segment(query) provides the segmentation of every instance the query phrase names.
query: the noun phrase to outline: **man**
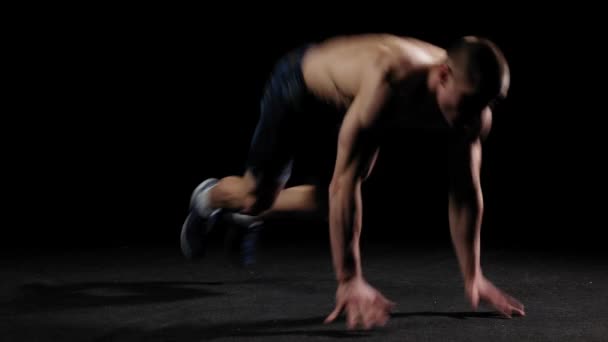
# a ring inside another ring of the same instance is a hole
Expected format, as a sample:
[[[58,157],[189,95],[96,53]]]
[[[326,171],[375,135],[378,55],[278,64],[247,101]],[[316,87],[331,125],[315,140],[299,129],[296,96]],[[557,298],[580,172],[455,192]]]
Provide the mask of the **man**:
[[[385,34],[371,34],[335,38],[294,51],[277,64],[262,100],[261,117],[252,141],[246,173],[241,177],[227,177],[220,180],[210,179],[198,186],[191,197],[191,211],[182,230],[182,248],[186,256],[195,257],[203,252],[205,233],[223,209],[230,217],[246,225],[254,225],[275,214],[285,212],[321,212],[328,206],[332,255],[337,281],[336,306],[325,322],[331,322],[345,309],[349,329],[361,324],[365,329],[386,323],[393,304],[366,282],[362,275],[359,245],[362,220],[361,184],[372,171],[384,134],[404,125],[444,127],[450,136],[449,222],[453,242],[465,285],[465,294],[475,309],[480,301],[486,301],[506,316],[524,315],[523,305],[499,290],[483,275],[480,265],[480,229],[483,211],[483,200],[480,182],[481,142],[490,130],[492,113],[490,108],[495,101],[505,97],[509,86],[509,67],[499,48],[489,40],[475,37],[464,37],[447,50],[416,39]],[[293,157],[301,151],[316,159],[310,164],[321,168],[311,170],[316,180],[301,186],[285,188]],[[324,164],[320,155],[330,153],[331,164]]]

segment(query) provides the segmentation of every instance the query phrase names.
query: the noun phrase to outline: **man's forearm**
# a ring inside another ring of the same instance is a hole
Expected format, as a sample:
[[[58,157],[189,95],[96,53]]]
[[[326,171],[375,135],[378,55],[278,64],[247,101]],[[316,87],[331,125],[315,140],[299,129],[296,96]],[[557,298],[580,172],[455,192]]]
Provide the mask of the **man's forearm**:
[[[330,199],[330,235],[333,263],[338,282],[343,282],[361,275],[361,268],[359,248],[359,239],[361,228],[361,202],[360,185],[349,182],[337,185],[331,190]]]
[[[473,281],[481,275],[480,258],[480,231],[483,214],[483,203],[480,192],[460,199],[450,194],[449,205],[449,217],[451,236],[465,283]]]

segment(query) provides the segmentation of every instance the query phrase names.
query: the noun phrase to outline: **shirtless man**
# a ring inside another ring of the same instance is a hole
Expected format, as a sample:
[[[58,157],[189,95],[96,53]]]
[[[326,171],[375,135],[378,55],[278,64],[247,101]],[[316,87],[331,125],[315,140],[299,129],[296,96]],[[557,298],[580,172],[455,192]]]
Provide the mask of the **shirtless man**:
[[[262,100],[260,120],[252,141],[246,172],[243,176],[206,180],[194,190],[191,199],[191,210],[182,230],[182,251],[190,259],[202,254],[205,234],[222,211],[245,225],[253,225],[275,214],[285,212],[321,212],[328,207],[332,257],[337,281],[336,305],[325,321],[330,322],[345,310],[349,329],[360,325],[367,329],[386,324],[394,304],[366,282],[362,274],[359,246],[362,221],[361,185],[373,168],[383,136],[391,130],[404,125],[435,126],[445,128],[450,137],[450,157],[449,220],[452,239],[464,282],[465,294],[474,309],[485,300],[505,316],[524,315],[523,305],[497,288],[483,275],[480,265],[480,230],[483,212],[483,201],[480,181],[481,143],[490,130],[492,115],[491,108],[495,101],[505,97],[509,86],[509,67],[500,50],[490,41],[476,37],[463,37],[447,50],[416,39],[385,34],[371,34],[334,38],[293,51],[277,63]],[[314,157],[313,164],[320,166],[309,184],[285,188],[294,155],[302,151]],[[329,154],[332,164],[323,164],[322,154]]]

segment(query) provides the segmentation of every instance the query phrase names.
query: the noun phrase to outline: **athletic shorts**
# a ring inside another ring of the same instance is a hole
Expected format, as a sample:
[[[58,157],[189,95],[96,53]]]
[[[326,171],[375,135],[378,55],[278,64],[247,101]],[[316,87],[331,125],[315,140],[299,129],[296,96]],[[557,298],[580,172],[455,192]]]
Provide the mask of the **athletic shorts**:
[[[330,184],[336,157],[338,131],[345,112],[316,98],[306,87],[301,69],[302,59],[310,45],[292,51],[281,58],[275,66],[265,87],[260,108],[260,117],[251,142],[246,166],[256,179],[258,187],[269,190],[285,185],[291,176],[295,176],[294,184],[309,184],[326,187]]]

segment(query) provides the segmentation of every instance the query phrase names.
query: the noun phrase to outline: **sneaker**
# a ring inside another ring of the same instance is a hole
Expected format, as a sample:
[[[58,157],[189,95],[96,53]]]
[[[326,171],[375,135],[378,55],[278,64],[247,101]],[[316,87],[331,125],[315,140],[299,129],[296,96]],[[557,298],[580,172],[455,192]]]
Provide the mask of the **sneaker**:
[[[218,183],[218,179],[212,178],[206,180],[197,186],[191,195],[190,204],[190,211],[182,227],[180,238],[181,251],[186,258],[192,260],[204,256],[206,248],[206,238],[208,233],[217,222],[221,215],[223,209],[213,209],[208,206],[204,199],[205,193]]]

